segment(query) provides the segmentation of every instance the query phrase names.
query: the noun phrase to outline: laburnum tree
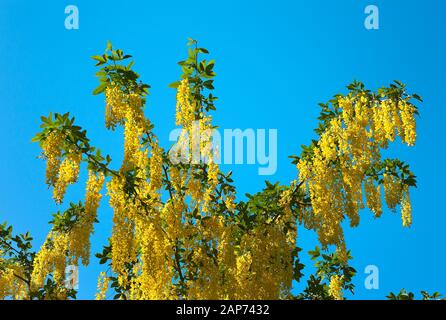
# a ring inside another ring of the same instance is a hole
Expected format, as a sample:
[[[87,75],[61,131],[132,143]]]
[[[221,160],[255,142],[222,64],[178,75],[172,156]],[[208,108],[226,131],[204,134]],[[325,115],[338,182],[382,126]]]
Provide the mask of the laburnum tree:
[[[122,164],[118,167],[90,143],[86,133],[69,114],[52,114],[42,118],[41,130],[34,139],[42,147],[42,156],[46,161],[46,182],[53,190],[54,201],[62,207],[68,187],[77,182],[82,162],[87,163],[88,175],[84,200],[78,203],[70,203],[67,209],[53,214],[52,228],[38,252],[32,251],[32,237],[28,234],[14,235],[11,225],[0,225],[0,297],[10,299],[68,299],[76,297],[76,291],[65,286],[65,272],[67,265],[88,265],[90,261],[90,238],[94,230],[100,199],[106,194],[113,212],[113,225],[109,241],[96,256],[105,269],[99,276],[97,299],[113,298],[118,299],[344,299],[344,291],[354,291],[352,280],[356,270],[348,264],[351,257],[344,238],[343,221],[348,220],[352,228],[359,224],[361,210],[367,207],[378,218],[383,212],[383,200],[392,211],[400,206],[403,226],[408,227],[412,224],[410,189],[416,186],[416,180],[408,165],[397,159],[383,159],[380,152],[397,139],[409,146],[415,145],[417,108],[412,102],[422,99],[415,94],[407,94],[405,85],[398,81],[375,92],[368,91],[360,81],[349,85],[347,94],[337,95],[326,104],[321,104],[320,124],[316,130],[318,138],[302,148],[301,156],[290,156],[297,169],[296,177],[287,185],[267,182],[264,189],[241,200],[236,200],[236,189],[230,173],[221,172],[216,160],[212,136],[207,133],[214,128],[211,115],[217,99],[213,94],[214,61],[200,58],[209,52],[190,39],[188,58],[180,63],[182,73],[179,81],[170,85],[177,90],[176,124],[183,129],[176,145],[168,150],[162,148],[144,109],[150,86],[142,82],[129,61],[130,56],[108,44],[104,54],[92,57],[100,69],[96,74],[101,84],[92,93],[105,95],[105,125],[110,131],[122,126],[124,135],[124,155]],[[307,286],[300,294],[293,291],[293,281],[301,282],[304,265],[300,262],[297,231],[299,226],[316,232],[321,246],[309,251],[315,263],[315,273],[308,277]],[[200,161],[192,161],[187,156],[178,162],[178,150],[192,149],[190,136],[196,122],[200,131]],[[411,299],[413,294],[403,291],[388,296],[393,299]],[[440,296],[423,293],[423,298],[434,299]]]

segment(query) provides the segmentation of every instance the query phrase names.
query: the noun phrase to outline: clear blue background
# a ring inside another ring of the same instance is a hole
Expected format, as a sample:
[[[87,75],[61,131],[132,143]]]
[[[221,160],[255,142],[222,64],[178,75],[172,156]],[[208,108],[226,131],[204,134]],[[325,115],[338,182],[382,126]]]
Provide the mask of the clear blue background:
[[[122,134],[104,129],[104,102],[102,96],[92,96],[91,92],[97,83],[90,55],[102,53],[107,39],[135,56],[137,70],[152,87],[146,113],[156,125],[155,131],[166,147],[170,130],[174,128],[175,92],[166,85],[178,78],[180,71],[176,63],[186,56],[186,38],[193,37],[210,50],[217,63],[216,93],[220,98],[213,122],[223,128],[278,128],[278,172],[270,180],[288,183],[297,173],[286,156],[299,153],[299,146],[311,140],[319,110],[317,103],[327,101],[334,93],[345,92],[345,86],[355,79],[363,81],[372,90],[398,79],[408,84],[410,90],[422,95],[425,101],[420,107],[417,147],[409,148],[396,144],[387,152],[408,161],[418,177],[418,188],[412,192],[414,223],[410,229],[402,229],[400,215],[386,212],[380,220],[374,220],[369,212],[363,211],[359,228],[347,232],[347,245],[353,250],[354,266],[358,271],[356,279],[356,298],[369,299],[384,298],[387,293],[404,288],[415,291],[424,290],[446,292],[444,243],[446,217],[444,207],[444,126],[445,22],[446,3],[440,0],[410,1],[345,0],[339,1],[151,1],[46,1],[0,0],[0,105],[1,115],[0,138],[1,148],[0,221],[7,220],[19,231],[31,230],[37,246],[41,245],[50,227],[47,223],[52,213],[65,207],[57,207],[51,199],[52,193],[44,183],[45,163],[37,158],[41,149],[29,141],[39,129],[40,117],[52,111],[70,112],[88,132],[93,144],[112,155],[117,168],[122,154]],[[233,170],[239,193],[254,192],[262,188],[265,177],[257,176],[257,166],[224,167]],[[112,213],[104,198],[99,214],[101,224],[96,227],[92,251],[98,252],[110,234]],[[93,298],[100,268],[95,257],[89,268],[80,270],[80,298]],[[380,8],[380,30],[371,31],[364,29],[364,7],[374,3]],[[76,4],[80,12],[80,30],[65,30],[65,5]],[[364,268],[369,264],[378,266],[380,271],[380,290],[366,290]],[[79,201],[84,198],[85,169],[80,184],[70,188],[67,200]],[[316,242],[314,234],[301,230],[299,244],[307,250],[313,248]]]

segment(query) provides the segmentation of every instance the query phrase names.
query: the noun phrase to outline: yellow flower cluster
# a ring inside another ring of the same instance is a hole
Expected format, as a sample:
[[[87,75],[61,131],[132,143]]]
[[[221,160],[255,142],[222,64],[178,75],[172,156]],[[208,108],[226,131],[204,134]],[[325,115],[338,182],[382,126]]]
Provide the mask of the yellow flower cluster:
[[[96,300],[105,300],[106,298],[106,294],[108,289],[109,283],[109,279],[106,274],[105,272],[101,272],[98,279],[98,287],[96,296]]]
[[[387,146],[387,141],[394,141],[396,134],[400,136],[403,142],[410,146],[414,145],[416,141],[416,129],[415,114],[416,110],[414,106],[406,100],[393,101],[388,99],[381,102],[380,106],[373,109],[373,128],[376,141],[383,147]]]
[[[405,143],[411,146],[415,145],[416,139],[416,124],[414,114],[415,116],[415,107],[406,101],[402,101],[400,108],[402,132],[402,136]]]
[[[409,192],[410,191],[406,190],[403,197],[401,205],[401,214],[402,216],[403,226],[408,227],[410,227],[412,223],[412,211],[410,199]]]
[[[233,195],[230,195],[226,197],[224,201],[225,203],[226,208],[231,212],[235,212],[234,211],[236,207],[236,203],[234,202],[235,198]]]
[[[107,87],[105,91],[106,103],[106,111],[105,115],[106,121],[106,127],[109,129],[114,129],[118,125],[123,125],[125,121],[128,116],[128,112],[132,110],[139,110],[143,107],[143,102],[141,98],[138,94],[134,93],[128,94],[124,93],[118,85],[112,84],[111,86]]]
[[[202,188],[201,180],[197,179],[192,175],[189,179],[187,185],[187,192],[191,197],[191,198],[194,202],[199,203],[202,199],[203,195]]]
[[[6,268],[5,270],[0,270],[0,299],[4,299],[7,297],[12,295],[12,291],[15,286],[16,279],[14,275],[14,270],[10,268]]]
[[[140,248],[140,254],[141,263],[138,270],[139,276],[136,280],[137,285],[134,286],[131,294],[134,299],[170,299],[172,291],[172,280],[173,260],[169,259],[173,253],[172,246],[169,240],[161,229],[161,221],[157,218],[153,223],[146,220],[139,220],[137,227],[137,237]]]
[[[246,234],[242,239],[240,245],[240,252],[236,253],[236,264],[234,267],[236,282],[235,296],[231,297],[233,299],[276,299],[291,288],[292,282],[293,269],[291,253],[295,246],[296,235],[295,231],[288,231],[292,234],[288,234],[282,230],[284,225],[287,221],[280,221],[276,224],[274,224],[254,230],[251,234]]]
[[[282,207],[284,211],[284,215],[288,216],[286,217],[291,217],[292,213],[291,206],[291,201],[292,203],[294,189],[296,188],[296,181],[292,181],[290,184],[290,187],[283,191],[279,200],[279,204],[281,208]]]
[[[0,257],[0,264],[2,264],[2,269],[0,269],[0,300],[11,298],[15,300],[22,300],[28,298],[28,290],[26,282],[22,279],[26,279],[26,276],[21,266],[9,263],[5,264]],[[1,257],[1,251],[0,254]]]
[[[198,169],[194,166],[196,159],[187,155],[188,158],[183,160],[193,160],[193,164],[188,175],[190,179],[186,182],[187,188],[187,195],[189,195],[194,203],[193,207],[200,207],[202,212],[207,213],[211,212],[210,203],[218,182],[219,167],[215,162],[215,155],[216,151],[212,142],[212,119],[210,116],[198,115],[196,102],[192,98],[190,84],[188,79],[183,79],[180,83],[177,92],[176,119],[176,124],[183,127],[183,131],[178,140],[179,150],[186,149],[193,152],[197,152],[195,144],[199,143],[199,149],[200,160],[207,164],[207,186],[195,178]],[[195,141],[198,135],[199,142]],[[194,153],[193,157],[198,156]]]
[[[220,299],[230,299],[234,297],[233,290],[233,286],[236,282],[235,271],[236,270],[237,257],[234,246],[235,241],[234,234],[234,227],[230,225],[223,225],[220,230],[218,241],[218,263],[220,267],[221,282],[221,288],[219,294],[218,293]]]
[[[46,183],[51,186],[54,186],[53,195],[54,200],[59,204],[63,201],[68,185],[75,183],[78,179],[80,163],[82,159],[82,154],[74,151],[68,153],[62,162],[62,148],[61,146],[64,141],[64,134],[58,131],[51,131],[42,143],[43,155],[47,161],[46,172]]]
[[[111,239],[110,239],[112,247],[112,263],[113,271],[119,274],[124,274],[126,268],[126,264],[134,261],[136,256],[134,236],[134,226],[133,219],[136,214],[135,207],[128,203],[124,189],[125,185],[125,181],[124,177],[113,177],[111,181],[107,183],[107,193],[110,198],[109,202],[114,211],[113,222],[114,222]]]
[[[384,172],[383,179],[383,183],[385,194],[385,198],[387,206],[391,209],[395,209],[397,205],[401,202],[403,189],[402,183],[395,176],[385,173]]]
[[[398,109],[397,105],[394,101],[388,100],[384,100],[379,107],[374,107],[373,118],[373,128],[376,133],[376,139],[380,144],[383,147],[387,146],[388,142],[389,141],[393,142],[396,135],[396,131],[400,130],[401,119],[398,116]]]
[[[55,183],[53,193],[53,197],[58,204],[62,203],[64,197],[67,189],[68,185],[76,182],[79,176],[80,164],[82,157],[82,153],[69,153],[66,157],[62,162],[60,166],[56,182]]]
[[[376,186],[373,180],[374,179],[368,178],[364,183],[364,188],[366,196],[366,203],[368,208],[374,213],[375,217],[380,217],[382,213],[382,206],[380,186]]]
[[[211,195],[215,193],[215,189],[218,184],[218,180],[219,168],[217,164],[211,161],[208,165],[207,178],[208,185],[204,193],[204,195],[203,200],[204,200],[202,208],[203,212],[208,212],[210,211]]]
[[[65,269],[67,264],[67,260],[76,265],[81,258],[83,265],[88,265],[90,256],[90,236],[93,231],[93,225],[96,219],[96,213],[101,197],[100,191],[101,191],[105,178],[103,174],[95,174],[90,171],[86,189],[85,211],[82,215],[78,217],[78,222],[69,230],[65,232],[59,231],[51,231],[34,260],[33,271],[31,277],[31,284],[34,291],[42,287],[47,277],[51,274],[56,283],[60,286],[64,285],[65,275]],[[55,293],[57,298],[64,298],[65,293],[61,291]]]
[[[186,129],[189,129],[193,121],[196,119],[195,114],[195,103],[191,101],[191,96],[190,87],[188,79],[183,79],[180,83],[177,92],[176,118],[176,125],[182,126]]]
[[[37,289],[43,286],[48,275],[53,274],[54,281],[59,285],[64,285],[68,249],[68,243],[69,239],[67,233],[51,232],[48,236],[45,242],[38,253],[36,255],[34,259],[33,271],[31,277],[31,284],[34,289]]]
[[[223,254],[223,250],[220,249],[220,243],[225,241],[223,235],[226,229],[224,218],[213,215],[208,215],[192,226],[188,226],[193,237],[189,238],[186,230],[185,234],[186,240],[184,246],[186,251],[185,255],[190,258],[188,275],[192,275],[192,279],[187,282],[188,288],[187,299],[218,299],[227,296],[230,281],[232,284],[235,279],[228,269],[233,269],[235,264],[229,265]],[[226,249],[227,253],[233,249],[227,244]],[[214,256],[215,252],[218,252],[218,256]],[[192,240],[196,237],[201,240]],[[226,236],[230,236],[227,232]],[[232,259],[233,263],[236,260]]]
[[[85,201],[85,209],[87,220],[90,222],[94,221],[96,217],[96,213],[99,206],[99,203],[102,197],[100,192],[103,186],[105,178],[103,173],[96,174],[90,170],[87,182]]]
[[[167,234],[170,239],[183,239],[184,256],[189,257],[188,270],[184,270],[189,276],[187,283],[188,290],[185,299],[217,299],[234,297],[232,285],[235,281],[234,273],[236,262],[233,241],[233,232],[230,226],[225,224],[223,219],[214,215],[211,205],[215,192],[218,182],[219,168],[214,155],[215,151],[212,141],[212,117],[198,114],[196,102],[192,100],[189,81],[185,79],[180,84],[177,94],[177,102],[176,123],[184,128],[178,142],[179,146],[195,153],[197,132],[199,137],[200,160],[205,164],[205,182],[200,178],[202,173],[202,165],[197,165],[195,158],[191,159],[189,154],[185,160],[193,160],[191,167],[186,171],[180,167],[170,170],[171,182],[178,195],[168,202],[164,208],[162,215],[167,223]],[[201,219],[195,223],[182,221],[182,214],[187,211],[186,197],[190,197],[190,210],[196,210]],[[232,194],[220,199],[231,212],[235,209],[234,198]],[[217,257],[212,257],[212,252],[218,252]]]
[[[61,150],[60,146],[63,141],[63,137],[61,135],[58,131],[54,131],[50,133],[42,143],[43,154],[47,161],[46,172],[46,183],[49,185],[54,185],[56,181],[59,170],[61,159],[60,160],[61,154]]]
[[[329,289],[329,295],[335,299],[336,300],[342,300],[344,299],[343,294],[343,289],[342,291],[343,285],[343,277],[341,276],[335,275],[330,278]]]
[[[169,168],[169,175],[171,183],[173,187],[177,193],[181,193],[182,192],[182,188],[185,186],[186,182],[186,174],[176,167],[173,166]]]
[[[203,237],[204,244],[191,241],[185,241],[186,256],[191,256],[190,268],[189,273],[197,276],[192,280],[188,281],[187,299],[276,299],[289,290],[292,282],[293,269],[291,255],[292,251],[295,247],[296,231],[289,228],[285,233],[284,226],[293,223],[287,219],[279,219],[275,224],[260,226],[246,234],[238,242],[236,238],[236,228],[221,217],[211,216],[202,219],[200,226],[196,231]],[[218,254],[216,260],[208,253],[215,249]],[[199,266],[195,270],[192,266]],[[233,245],[237,242],[241,244]]]
[[[149,161],[150,171],[150,190],[152,191],[156,191],[160,189],[162,185],[163,167],[163,157],[162,159],[163,152],[162,148],[157,145],[159,144],[154,144],[151,151],[151,156]]]
[[[345,216],[349,217],[351,226],[356,226],[359,222],[359,210],[364,207],[364,195],[366,199],[366,204],[377,217],[382,213],[380,190],[366,174],[367,170],[381,161],[380,148],[384,148],[399,135],[406,144],[411,145],[415,144],[415,108],[408,102],[403,100],[396,102],[390,100],[376,101],[370,101],[368,95],[360,93],[356,95],[340,96],[338,100],[340,115],[332,119],[313,150],[313,155],[302,158],[297,165],[299,172],[299,179],[304,185],[310,197],[313,213],[310,224],[317,230],[319,239],[324,246],[331,244],[341,245],[344,241],[341,223]],[[387,205],[393,209],[401,202],[402,198],[401,182],[392,175],[386,174],[384,178],[384,188]]]
[[[169,273],[165,266],[166,256],[170,246],[161,230],[159,218],[160,198],[160,189],[162,185],[163,163],[163,151],[156,140],[150,142],[151,150],[150,155],[147,147],[143,145],[141,139],[149,124],[144,115],[142,100],[137,94],[124,94],[116,87],[112,87],[106,95],[107,110],[109,127],[113,127],[117,124],[124,125],[124,160],[121,168],[122,176],[113,178],[107,185],[108,194],[110,198],[110,204],[114,211],[113,223],[114,222],[111,240],[112,252],[112,268],[118,275],[118,280],[121,285],[130,285],[132,289],[128,296],[134,298],[162,298],[156,295],[162,285],[171,286],[170,281],[166,281]],[[124,174],[130,170],[135,170],[137,179],[135,183],[135,199],[129,201],[126,194],[126,183]],[[137,252],[139,252],[142,263],[136,263],[134,273],[139,275],[132,283],[128,283],[128,265],[136,261]],[[163,269],[155,270],[155,266]],[[157,220],[157,224],[152,220]]]
[[[89,173],[86,189],[85,204],[85,213],[80,217],[78,222],[74,226],[68,233],[69,241],[69,252],[72,260],[76,262],[79,258],[82,260],[82,264],[86,266],[89,264],[90,254],[90,237],[93,232],[93,226],[96,219],[99,203],[102,197],[100,192],[104,183],[104,176],[102,173],[96,174],[89,170]]]
[[[212,134],[212,119],[209,115],[208,117],[201,118],[199,123],[200,131],[200,151],[201,155],[207,162],[207,179],[208,185],[204,192],[203,201],[203,206],[202,208],[203,212],[209,212],[210,210],[211,195],[215,193],[215,189],[218,184],[219,167],[217,163],[215,163],[214,145],[213,147],[211,132]]]

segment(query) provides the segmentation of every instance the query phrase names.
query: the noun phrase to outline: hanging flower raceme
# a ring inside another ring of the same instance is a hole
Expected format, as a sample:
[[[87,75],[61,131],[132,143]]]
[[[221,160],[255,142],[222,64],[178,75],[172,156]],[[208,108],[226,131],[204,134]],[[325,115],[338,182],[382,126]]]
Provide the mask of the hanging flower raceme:
[[[161,188],[162,184],[163,170],[163,157],[162,159],[163,152],[162,148],[156,143],[152,147],[151,156],[149,160],[150,176],[149,181],[150,179],[150,187],[151,191],[157,191]]]
[[[126,264],[133,262],[136,258],[136,252],[134,230],[134,218],[136,214],[135,207],[128,203],[125,191],[125,177],[121,176],[119,177],[113,177],[111,181],[107,183],[107,193],[110,198],[110,205],[113,209],[114,213],[113,220],[114,224],[110,241],[112,248],[112,263],[113,271],[120,275],[125,275],[126,271]],[[124,281],[124,277],[122,277],[122,281]]]
[[[68,242],[69,240],[67,234],[62,232],[51,232],[34,259],[33,271],[31,277],[31,284],[34,289],[41,288],[49,275],[51,274],[55,282],[60,286],[64,285],[65,277],[65,271],[67,263],[68,247]]]
[[[408,227],[410,227],[412,223],[412,209],[410,199],[409,192],[406,187],[406,189],[404,192],[403,198],[401,204],[401,208],[402,206],[401,212],[403,224],[403,226]]]
[[[14,270],[11,268],[5,268],[4,270],[0,270],[0,299],[4,299],[7,297],[12,295],[12,291],[15,286],[16,279],[14,275]]]
[[[106,299],[106,295],[109,285],[109,279],[106,274],[105,272],[101,272],[98,279],[98,287],[96,296],[96,300],[104,300]]]
[[[26,279],[26,276],[23,267],[18,264],[5,263],[0,257],[0,299],[1,300],[9,297],[15,300],[23,300],[29,298],[28,285],[23,279]],[[1,250],[0,255],[1,257]]]
[[[86,189],[85,204],[82,215],[78,217],[77,223],[73,226],[69,232],[69,250],[72,261],[76,261],[81,258],[83,266],[89,265],[90,255],[90,237],[93,232],[94,228],[93,226],[96,220],[99,203],[102,197],[100,192],[103,186],[105,177],[103,173],[96,173],[89,171]]]
[[[244,235],[240,242],[240,251],[237,255],[236,261],[235,272],[237,290],[234,299],[272,299],[279,297],[283,291],[287,291],[291,287],[293,275],[291,253],[294,248],[294,241],[289,244],[287,233],[283,232],[282,224],[273,224],[252,231],[252,233]]]
[[[411,104],[407,101],[404,100],[400,102],[401,127],[403,141],[408,145],[411,146],[415,145],[416,139],[416,124],[415,120],[416,108]]]
[[[54,185],[53,197],[58,204],[62,203],[64,197],[67,189],[68,185],[75,183],[78,179],[80,167],[80,163],[82,159],[82,154],[73,152],[68,154],[62,162],[59,168],[57,179]]]
[[[376,186],[373,180],[373,179],[370,178],[365,181],[364,186],[365,193],[366,195],[367,207],[374,213],[375,217],[380,217],[382,213],[382,209],[381,192],[380,193],[381,186],[379,185]]]
[[[396,207],[400,202],[402,198],[403,185],[402,184],[400,180],[396,177],[390,174],[384,173],[383,178],[383,183],[385,194],[385,199],[387,206],[391,209],[395,209]]]
[[[105,91],[106,103],[106,113],[105,111],[106,127],[109,129],[114,129],[118,124],[121,125],[124,123],[124,119],[126,114],[127,105],[125,97],[120,88],[112,82],[112,85],[107,87]]]
[[[102,197],[100,192],[102,188],[104,183],[105,177],[103,173],[96,173],[89,171],[86,189],[85,204],[86,220],[89,222],[93,222],[96,218],[96,213],[99,206],[99,203]]]
[[[63,138],[62,134],[58,131],[53,131],[48,134],[46,138],[42,143],[43,155],[47,161],[46,170],[46,183],[49,185],[54,186],[55,182],[56,182],[61,160],[61,156],[62,152],[61,147],[61,143],[63,142]]]
[[[330,279],[329,288],[328,294],[336,300],[343,300],[343,290],[342,292],[343,284],[343,279],[342,275],[341,277],[337,275],[333,275]]]
[[[137,279],[139,296],[136,298],[145,300],[150,299],[170,299],[173,285],[172,281],[173,271],[173,261],[170,257],[172,256],[173,252],[172,244],[160,227],[161,220],[156,217],[153,222],[144,221],[140,220],[137,227],[137,232],[138,242],[141,252],[141,257],[140,275]]]
[[[186,78],[181,81],[177,91],[176,117],[176,125],[182,126],[186,129],[190,129],[192,123],[195,119],[195,103],[190,101],[191,97],[190,86],[188,79]]]

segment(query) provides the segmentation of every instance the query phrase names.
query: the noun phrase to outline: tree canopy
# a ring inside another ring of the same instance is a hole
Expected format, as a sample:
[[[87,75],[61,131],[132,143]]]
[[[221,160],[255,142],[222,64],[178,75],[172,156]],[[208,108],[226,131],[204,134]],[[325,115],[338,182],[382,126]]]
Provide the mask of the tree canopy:
[[[76,297],[76,291],[66,287],[65,270],[68,265],[88,265],[90,261],[90,239],[97,221],[97,211],[101,199],[105,194],[113,211],[113,226],[109,240],[96,256],[105,269],[99,276],[97,299],[113,298],[118,299],[344,299],[344,291],[354,292],[353,278],[356,272],[349,264],[351,255],[344,237],[345,220],[354,228],[360,223],[360,214],[368,214],[367,207],[377,219],[381,216],[385,205],[392,210],[400,209],[403,227],[409,227],[412,222],[410,192],[416,185],[416,178],[406,163],[398,159],[382,158],[382,151],[398,140],[410,147],[415,144],[417,107],[414,103],[423,101],[418,95],[408,93],[404,84],[398,81],[372,92],[356,81],[349,85],[347,93],[335,95],[329,102],[320,104],[319,126],[315,130],[317,138],[301,148],[300,155],[290,155],[292,164],[296,166],[296,175],[285,185],[267,181],[264,189],[242,198],[237,196],[235,184],[230,173],[221,172],[214,158],[215,152],[212,137],[208,132],[215,128],[211,115],[216,109],[217,97],[213,95],[215,62],[202,57],[210,53],[190,39],[187,59],[179,62],[181,76],[171,87],[177,90],[176,122],[183,130],[174,148],[163,149],[144,108],[150,88],[134,70],[132,57],[108,43],[104,54],[91,57],[96,61],[99,84],[92,94],[105,96],[105,126],[109,131],[122,126],[124,137],[124,158],[119,167],[90,142],[86,132],[70,114],[52,113],[42,118],[41,131],[32,139],[42,147],[42,157],[46,162],[46,182],[53,190],[54,202],[65,209],[54,214],[46,241],[37,252],[33,251],[31,234],[14,235],[12,227],[5,223],[0,226],[0,297],[18,299],[67,299]],[[298,227],[314,230],[321,245],[309,252],[315,263],[315,273],[309,276],[306,288],[300,293],[293,292],[293,281],[301,282],[303,266],[299,258]],[[82,162],[87,163],[88,177],[84,199],[77,203],[64,203],[64,197],[70,186],[78,181]],[[198,123],[202,159],[196,163],[187,157],[177,161],[181,150],[192,148],[189,137],[194,123]],[[390,299],[413,299],[414,295],[403,290],[398,295],[390,294]],[[423,298],[436,299],[440,295],[424,293]]]

